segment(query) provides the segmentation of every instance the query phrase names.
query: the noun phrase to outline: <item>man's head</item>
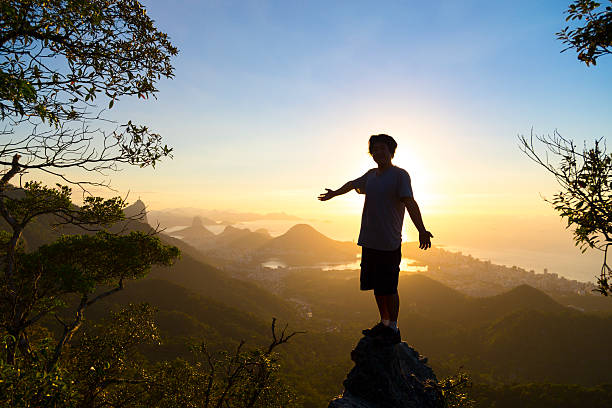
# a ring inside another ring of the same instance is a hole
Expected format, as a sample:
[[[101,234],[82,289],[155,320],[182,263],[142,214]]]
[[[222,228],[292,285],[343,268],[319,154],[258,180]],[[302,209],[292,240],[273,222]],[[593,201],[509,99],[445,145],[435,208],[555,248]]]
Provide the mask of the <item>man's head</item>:
[[[371,136],[368,143],[370,155],[373,153],[373,145],[377,143],[382,143],[386,145],[392,157],[394,156],[395,151],[397,147],[397,142],[390,136],[386,134],[379,134]]]
[[[376,135],[372,135],[370,138],[368,143],[369,151],[373,158],[376,162],[390,160],[394,155],[395,151],[397,147],[397,142],[390,136],[386,134],[380,134]],[[391,157],[382,157],[389,155]]]

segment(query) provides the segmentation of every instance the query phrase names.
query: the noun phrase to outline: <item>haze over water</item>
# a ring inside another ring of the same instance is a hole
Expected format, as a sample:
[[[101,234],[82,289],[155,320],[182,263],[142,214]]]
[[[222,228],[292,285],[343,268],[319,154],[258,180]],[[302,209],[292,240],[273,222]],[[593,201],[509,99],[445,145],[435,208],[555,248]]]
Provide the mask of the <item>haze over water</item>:
[[[466,224],[471,221],[483,223],[486,227],[481,230],[480,235],[469,234],[449,227],[452,223],[449,217],[437,216],[431,217],[432,231],[435,235],[434,244],[454,252],[459,252],[502,265],[515,266],[541,273],[546,269],[548,273],[556,273],[569,279],[594,282],[601,266],[603,254],[599,251],[591,250],[584,254],[573,244],[570,231],[566,230],[557,216],[553,214],[548,216],[530,217],[492,216],[475,218],[464,217],[461,221]],[[238,228],[247,228],[252,231],[262,228],[266,229],[273,237],[281,235],[297,223],[307,223],[325,235],[336,240],[356,242],[359,232],[360,218],[359,214],[334,217],[334,219],[319,219],[309,218],[298,220],[261,220],[241,222],[232,225]],[[403,230],[403,240],[412,242],[418,239],[416,231],[406,215]],[[207,225],[208,230],[216,234],[222,233],[224,225]],[[186,226],[174,226],[166,231],[170,233]]]

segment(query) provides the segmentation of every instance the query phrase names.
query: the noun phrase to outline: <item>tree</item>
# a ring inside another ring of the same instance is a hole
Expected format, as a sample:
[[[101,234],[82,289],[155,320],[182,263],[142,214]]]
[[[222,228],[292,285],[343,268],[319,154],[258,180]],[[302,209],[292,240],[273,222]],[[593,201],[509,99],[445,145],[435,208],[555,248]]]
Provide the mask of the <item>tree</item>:
[[[605,295],[611,292],[609,281],[612,277],[610,268],[607,263],[607,249],[612,243],[612,154],[607,154],[605,144],[602,139],[595,140],[594,145],[590,147],[585,146],[580,150],[572,140],[562,137],[556,130],[552,136],[536,136],[536,140],[547,149],[544,155],[538,153],[534,141],[533,133],[529,138],[520,135],[521,150],[530,158],[550,172],[562,188],[550,201],[556,211],[567,220],[567,228],[574,227],[573,236],[575,244],[584,252],[590,248],[596,248],[604,251],[604,261],[598,281],[599,291]]]
[[[145,276],[153,265],[171,265],[180,254],[176,247],[164,245],[153,231],[132,231],[125,235],[125,199],[96,197],[89,193],[90,186],[108,186],[101,178],[122,165],[153,166],[172,153],[158,134],[130,121],[118,126],[104,116],[122,97],[135,96],[142,100],[156,95],[156,81],[174,76],[170,58],[178,52],[165,34],[157,30],[141,4],[134,0],[4,0],[0,2],[0,119],[4,127],[0,131],[0,272],[0,405],[60,407],[133,406],[198,406],[201,398],[214,407],[289,406],[293,401],[275,374],[278,366],[273,349],[293,336],[272,326],[273,342],[267,349],[244,351],[241,345],[234,353],[214,354],[201,345],[196,351],[193,362],[179,360],[154,364],[137,357],[138,348],[160,341],[149,305],[131,305],[102,322],[83,325],[89,306],[121,290],[127,280]],[[23,237],[28,229],[40,234],[50,226],[71,233],[36,248],[25,248]],[[49,186],[30,177],[41,172],[65,183]],[[73,186],[82,190],[83,203],[75,206],[71,199]],[[53,318],[60,324],[59,333],[51,333],[47,328]]]
[[[144,344],[153,348],[162,341],[154,319],[154,309],[146,304],[131,304],[119,311],[111,313],[110,318],[88,327],[81,332],[74,344],[63,356],[62,363],[49,370],[44,369],[45,356],[53,356],[53,350],[43,342],[37,342],[40,360],[27,360],[22,357],[13,366],[0,361],[0,405],[21,408],[36,406],[53,407],[90,407],[111,406],[187,408],[186,407],[287,408],[297,405],[294,395],[278,375],[279,363],[275,348],[286,342],[297,333],[286,334],[286,327],[279,331],[272,322],[273,340],[269,347],[246,350],[243,340],[234,351],[212,351],[204,341],[192,345],[190,358],[151,363],[137,353]]]
[[[136,356],[138,346],[158,344],[160,337],[153,318],[154,309],[146,304],[130,305],[121,310],[111,313],[108,318],[87,327],[80,334],[72,346],[63,354],[61,363],[48,369],[48,360],[53,358],[54,352],[53,346],[47,333],[43,333],[40,340],[34,343],[38,359],[30,359],[20,355],[12,365],[0,360],[0,405],[15,407],[71,407],[122,406],[141,399],[137,389],[149,381],[151,375],[147,373],[146,361]]]
[[[192,347],[193,362],[178,360],[159,364],[156,368],[155,380],[148,391],[149,399],[145,406],[158,405],[168,407],[187,407],[220,408],[224,407],[247,408],[280,408],[296,406],[296,400],[292,393],[284,384],[278,376],[278,357],[274,351],[276,347],[289,341],[293,336],[302,332],[287,333],[287,324],[280,331],[276,326],[276,319],[273,319],[271,329],[273,340],[267,348],[258,348],[251,350],[244,350],[244,340],[239,343],[234,352],[222,351],[218,353],[212,352],[203,341]]]
[[[612,0],[609,5],[603,8],[599,2],[591,0],[577,0],[568,6],[566,21],[584,21],[584,25],[571,28],[567,26],[556,34],[558,39],[568,46],[562,52],[573,48],[578,54],[578,59],[584,62],[587,66],[591,64],[596,65],[597,58],[603,55],[612,54]]]
[[[90,186],[109,186],[102,178],[122,165],[154,166],[171,152],[159,135],[131,122],[117,125],[104,116],[122,97],[136,96],[140,99],[155,97],[157,80],[174,77],[170,58],[178,52],[165,34],[157,30],[141,4],[134,0],[4,0],[0,2],[0,118],[4,127],[0,131],[0,218],[0,345],[0,405],[61,407],[130,406],[194,406],[203,397],[214,407],[289,406],[293,401],[275,374],[278,365],[272,349],[295,335],[272,329],[274,340],[267,350],[244,351],[241,345],[235,352],[216,355],[200,345],[192,362],[182,361],[151,363],[136,356],[140,347],[160,341],[149,305],[131,305],[105,321],[83,325],[88,307],[122,289],[126,280],[144,277],[153,265],[171,265],[180,254],[177,248],[163,244],[153,231],[125,233],[125,199],[96,197],[89,193]],[[38,233],[51,226],[71,233],[36,248],[25,248],[23,237],[28,229]],[[21,181],[41,172],[58,178],[65,185],[48,186],[39,181]],[[83,202],[79,207],[71,201],[74,186],[82,190]],[[60,323],[59,333],[51,333],[46,327],[53,318]]]
[[[533,135],[528,139],[524,136],[519,136],[520,148],[530,158],[553,174],[563,190],[555,195],[551,202],[562,218],[567,218],[567,228],[574,227],[574,242],[584,252],[591,247],[604,251],[604,258],[598,281],[598,291],[606,296],[612,292],[611,284],[612,270],[607,262],[608,249],[612,244],[612,154],[607,154],[604,138],[594,140],[593,145],[589,147],[585,144],[580,150],[573,141],[563,137],[556,131],[552,136],[536,136],[536,141],[540,142],[546,150],[545,155],[538,154],[534,144]],[[566,21],[584,21],[585,25],[572,28],[567,26],[556,34],[558,39],[569,46],[563,50],[574,49],[578,52],[578,59],[588,65],[596,65],[597,58],[607,54],[612,54],[612,6],[602,7],[600,3],[590,0],[577,0],[568,6]],[[548,156],[552,154],[553,160]]]
[[[171,155],[171,149],[162,144],[161,136],[131,122],[117,126],[103,116],[104,110],[94,104],[101,101],[111,109],[116,101],[128,96],[147,98],[156,94],[155,84],[160,78],[173,78],[171,59],[178,52],[166,35],[157,29],[141,4],[134,0],[23,0],[5,0],[0,3],[0,119],[2,123],[0,150],[0,212],[3,223],[0,288],[0,326],[8,339],[4,358],[8,364],[14,363],[18,349],[21,356],[33,360],[38,358],[30,346],[28,331],[42,318],[66,306],[68,298],[78,296],[73,316],[68,322],[61,321],[63,330],[45,369],[51,370],[60,358],[65,346],[80,327],[86,307],[122,288],[125,280],[143,276],[154,264],[169,265],[178,257],[178,249],[165,245],[153,234],[134,232],[126,236],[101,231],[124,219],[125,200],[120,197],[105,199],[91,195],[88,186],[108,186],[106,182],[94,178],[123,165],[154,166],[161,158]],[[23,250],[23,231],[40,219],[45,226],[80,226],[85,234],[66,237],[30,252]],[[25,178],[42,172],[67,184],[49,187],[38,181],[21,182]],[[73,205],[71,185],[82,188],[83,205]]]
[[[155,82],[162,77],[171,78],[173,73],[170,57],[177,54],[177,50],[170,42],[167,35],[156,29],[143,6],[136,0],[122,0],[118,1],[96,0],[81,1],[71,0],[10,0],[0,3],[0,49],[3,59],[0,65],[1,91],[0,118],[14,121],[25,120],[35,117],[56,125],[67,120],[75,120],[85,117],[86,108],[103,92],[110,99],[109,108],[122,96],[136,95],[145,98],[156,93]]]
[[[155,165],[157,161],[171,153],[171,149],[161,143],[160,135],[150,132],[148,128],[129,122],[108,131],[108,121],[94,104],[103,93],[110,109],[123,96],[155,97],[157,79],[174,77],[170,58],[178,53],[165,33],[158,31],[140,3],[134,0],[109,1],[105,0],[52,0],[48,1],[32,0],[18,1],[4,0],[0,5],[0,118],[5,125],[1,135],[5,141],[0,146],[0,164],[9,168],[2,180],[3,185],[17,174],[30,170],[42,171],[67,180],[67,169],[80,169],[89,173],[112,169],[123,163],[144,166]],[[77,185],[93,184],[87,180]]]

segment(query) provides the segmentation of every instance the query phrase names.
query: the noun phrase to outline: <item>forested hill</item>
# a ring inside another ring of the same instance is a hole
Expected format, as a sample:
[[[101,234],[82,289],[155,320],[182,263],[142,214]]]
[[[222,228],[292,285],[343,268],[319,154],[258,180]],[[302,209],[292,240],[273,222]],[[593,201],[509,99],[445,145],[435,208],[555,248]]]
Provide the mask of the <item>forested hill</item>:
[[[354,243],[337,241],[327,237],[309,225],[305,224],[297,224],[281,235],[270,240],[257,248],[257,255],[263,259],[270,256],[278,257],[283,260],[292,265],[309,264],[327,261],[353,261],[358,250],[358,248]]]
[[[307,331],[279,349],[283,363],[282,374],[295,388],[308,408],[322,406],[341,391],[344,377],[351,366],[349,353],[361,336],[361,330],[377,320],[372,294],[358,291],[358,275],[353,271],[293,270],[283,276],[279,292],[273,293],[259,283],[233,278],[224,271],[206,264],[206,256],[182,241],[162,234],[163,241],[181,248],[183,258],[170,268],[156,268],[143,280],[126,282],[125,289],[108,298],[91,309],[90,319],[103,316],[109,309],[132,302],[148,302],[158,309],[157,318],[164,340],[160,348],[144,350],[150,357],[158,359],[186,356],[188,342],[204,340],[219,347],[234,345],[244,338],[250,346],[265,345],[269,340],[271,318],[276,317],[294,329]],[[606,352],[612,333],[612,317],[579,312],[561,305],[540,290],[523,285],[493,297],[473,298],[422,275],[414,274],[400,277],[399,289],[402,305],[399,324],[405,341],[427,356],[439,377],[454,374],[460,366],[469,372],[477,384],[549,382],[590,387],[604,383],[612,383],[612,376],[607,368],[612,364],[612,356]],[[30,246],[53,240],[59,233],[47,229],[43,219],[25,233]],[[150,226],[134,222],[129,228],[149,231]],[[484,398],[489,398],[493,388],[479,387]]]

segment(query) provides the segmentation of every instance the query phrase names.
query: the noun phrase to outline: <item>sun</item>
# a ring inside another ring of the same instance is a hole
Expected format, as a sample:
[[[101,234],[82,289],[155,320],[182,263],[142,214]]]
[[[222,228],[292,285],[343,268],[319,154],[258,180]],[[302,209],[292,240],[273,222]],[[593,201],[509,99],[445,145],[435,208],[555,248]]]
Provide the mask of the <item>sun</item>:
[[[425,201],[430,202],[432,194],[436,189],[434,185],[435,179],[432,175],[432,171],[431,166],[427,166],[425,161],[418,153],[418,147],[413,148],[405,146],[398,146],[393,160],[393,164],[398,167],[405,169],[410,174],[412,186],[415,198],[418,202]]]

